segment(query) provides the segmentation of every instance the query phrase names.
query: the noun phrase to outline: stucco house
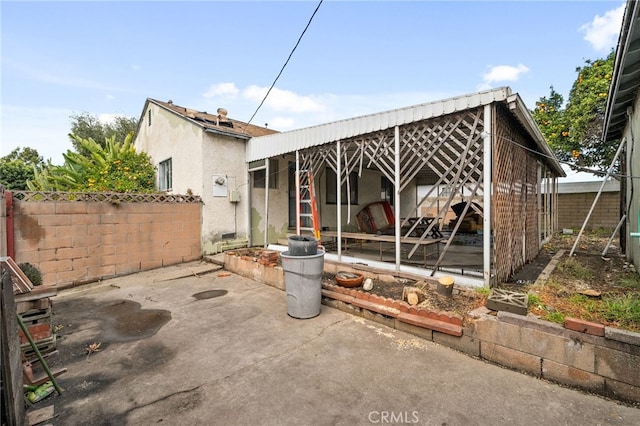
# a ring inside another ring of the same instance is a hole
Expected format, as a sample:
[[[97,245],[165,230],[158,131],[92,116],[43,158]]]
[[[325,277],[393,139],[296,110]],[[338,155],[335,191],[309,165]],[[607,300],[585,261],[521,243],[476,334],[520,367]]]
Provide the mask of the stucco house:
[[[640,6],[637,1],[629,0],[626,6],[616,52],[613,75],[604,120],[603,139],[613,144],[622,144],[621,165],[620,193],[622,210],[621,214],[626,217],[625,225],[620,231],[626,238],[626,255],[636,268],[640,268],[640,183],[637,177],[640,170],[640,149],[636,146],[640,137],[640,97],[638,96],[640,68]]]
[[[483,286],[505,278],[536,257],[542,244],[557,228],[555,180],[564,174],[519,95],[506,86],[501,88],[281,133],[233,121],[235,128],[220,127],[219,117],[147,99],[136,138],[136,149],[147,151],[158,166],[160,179],[167,179],[166,159],[171,159],[171,191],[195,191],[204,197],[203,250],[207,254],[227,234],[248,238],[248,245],[277,247],[302,227],[300,176],[312,176],[321,238],[329,256],[340,262],[374,264],[372,258],[364,259],[364,252],[348,251],[347,243],[373,244],[380,261],[374,265],[395,271],[432,276],[459,274],[458,283]],[[375,232],[363,228],[362,217],[379,220],[381,201],[387,226]],[[226,192],[216,186],[219,177],[227,180]]]
[[[157,168],[158,189],[169,193],[201,195],[203,205],[202,242],[203,254],[218,253],[223,245],[247,245],[249,216],[248,203],[248,177],[245,156],[245,144],[251,137],[272,134],[273,130],[244,123],[228,118],[226,110],[219,108],[215,115],[175,105],[171,100],[165,102],[147,98],[140,118],[134,142],[136,149],[148,153]]]

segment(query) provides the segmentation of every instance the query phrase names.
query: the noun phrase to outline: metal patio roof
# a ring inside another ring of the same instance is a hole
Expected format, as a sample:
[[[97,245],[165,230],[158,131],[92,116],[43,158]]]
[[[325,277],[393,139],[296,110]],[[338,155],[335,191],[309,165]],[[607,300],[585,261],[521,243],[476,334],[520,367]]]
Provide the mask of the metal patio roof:
[[[509,87],[499,88],[402,108],[328,123],[300,129],[251,138],[247,143],[246,160],[249,162],[277,156],[292,152],[386,129],[482,106],[497,102],[505,103],[510,111],[525,129],[541,153],[545,163],[560,176],[566,176],[555,156],[546,142],[530,113],[517,93],[513,94]]]

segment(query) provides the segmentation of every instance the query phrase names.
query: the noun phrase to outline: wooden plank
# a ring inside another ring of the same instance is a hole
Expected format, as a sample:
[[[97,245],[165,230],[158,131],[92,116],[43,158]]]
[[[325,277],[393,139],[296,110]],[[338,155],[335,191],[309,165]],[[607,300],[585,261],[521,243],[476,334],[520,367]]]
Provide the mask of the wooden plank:
[[[6,267],[10,272],[12,276],[13,290],[14,294],[22,294],[30,292],[34,287],[30,280],[23,272],[20,268],[10,256],[0,257],[0,263]]]
[[[27,413],[27,424],[30,426],[39,424],[51,419],[54,417],[54,405],[49,405],[49,406],[34,410]]]
[[[342,232],[340,237],[358,240],[378,242],[395,242],[395,236],[391,235],[382,235],[362,233]],[[425,245],[429,245],[436,244],[444,240],[442,239],[434,239],[422,240],[416,237],[401,237],[401,243],[407,243]],[[333,237],[337,237],[337,231],[323,231],[322,235]]]

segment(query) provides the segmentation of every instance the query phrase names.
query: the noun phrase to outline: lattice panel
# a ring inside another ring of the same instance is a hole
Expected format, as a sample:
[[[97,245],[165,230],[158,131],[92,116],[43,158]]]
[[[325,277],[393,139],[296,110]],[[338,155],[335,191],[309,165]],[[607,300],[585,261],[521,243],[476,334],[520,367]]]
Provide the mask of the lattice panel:
[[[539,248],[537,232],[538,227],[537,218],[537,162],[533,154],[520,146],[527,146],[529,142],[522,137],[522,130],[501,107],[496,107],[494,153],[493,157],[494,169],[493,177],[494,187],[493,205],[494,209],[493,221],[494,241],[494,267],[495,279],[499,282],[507,280],[512,274],[537,255]]]
[[[14,198],[26,202],[78,202],[76,201],[91,202],[128,203],[141,203],[145,202],[162,203],[202,203],[201,197],[196,195],[188,195],[157,193],[152,194],[132,193],[118,193],[106,192],[92,193],[70,192],[28,191],[11,191]]]

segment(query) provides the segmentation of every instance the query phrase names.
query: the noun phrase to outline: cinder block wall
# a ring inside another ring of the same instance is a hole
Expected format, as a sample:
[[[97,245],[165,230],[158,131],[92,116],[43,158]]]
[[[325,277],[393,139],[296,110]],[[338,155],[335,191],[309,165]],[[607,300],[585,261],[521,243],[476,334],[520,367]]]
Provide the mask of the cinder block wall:
[[[558,194],[558,225],[560,229],[565,228],[581,228],[586,217],[597,194],[594,192],[585,192],[581,193],[572,193]],[[620,219],[619,198],[619,192],[603,192],[595,207],[586,229],[596,229],[600,228],[611,229],[615,229]]]
[[[130,203],[90,202],[27,202],[14,199],[15,259],[18,263],[27,262],[37,266],[42,272],[44,285],[56,285],[63,287],[194,260],[201,259],[201,203],[189,203],[135,202]]]

